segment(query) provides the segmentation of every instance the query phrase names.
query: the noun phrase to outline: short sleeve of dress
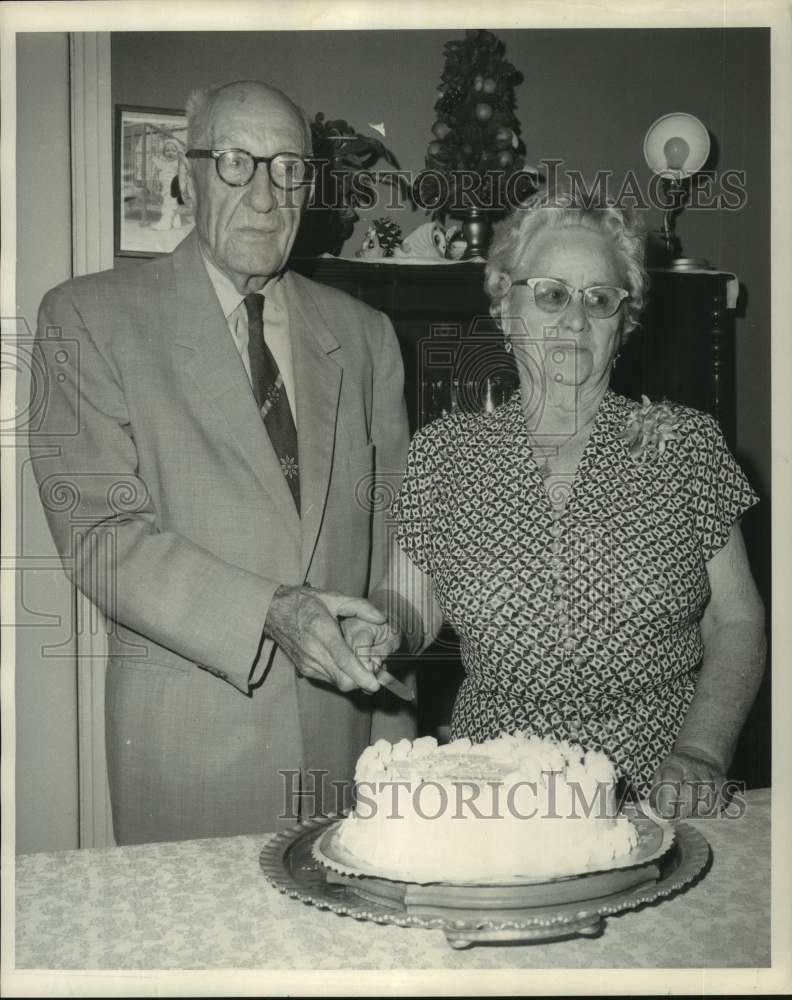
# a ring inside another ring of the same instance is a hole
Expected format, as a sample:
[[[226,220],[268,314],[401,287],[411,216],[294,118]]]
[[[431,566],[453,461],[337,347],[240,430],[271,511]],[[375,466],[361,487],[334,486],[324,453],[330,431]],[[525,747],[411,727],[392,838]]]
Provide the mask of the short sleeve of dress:
[[[417,567],[431,575],[433,568],[433,528],[435,521],[435,504],[436,448],[433,434],[424,430],[414,436],[409,449],[406,468],[399,491],[391,507],[391,513],[396,529],[396,535],[399,545]]]
[[[715,420],[707,414],[695,413],[690,419],[687,480],[694,523],[705,561],[709,559],[726,544],[733,526],[740,516],[759,500],[745,475],[733,457]]]

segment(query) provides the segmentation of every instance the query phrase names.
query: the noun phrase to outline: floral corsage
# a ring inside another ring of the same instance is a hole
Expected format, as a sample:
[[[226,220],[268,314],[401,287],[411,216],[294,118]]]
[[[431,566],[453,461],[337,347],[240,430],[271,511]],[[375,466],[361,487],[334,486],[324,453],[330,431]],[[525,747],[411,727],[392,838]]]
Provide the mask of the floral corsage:
[[[631,413],[618,437],[626,442],[631,456],[638,462],[657,461],[664,452],[669,441],[678,440],[681,417],[667,401],[654,403],[642,394],[642,406]]]

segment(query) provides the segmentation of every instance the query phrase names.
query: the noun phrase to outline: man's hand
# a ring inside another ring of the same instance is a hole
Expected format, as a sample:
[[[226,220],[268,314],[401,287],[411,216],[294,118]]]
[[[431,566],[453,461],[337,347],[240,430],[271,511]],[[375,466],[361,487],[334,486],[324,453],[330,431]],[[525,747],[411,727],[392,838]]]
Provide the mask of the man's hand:
[[[386,658],[397,651],[401,644],[401,634],[387,622],[374,624],[356,616],[345,618],[341,623],[341,631],[349,647],[359,660],[370,670],[376,674]]]
[[[699,817],[714,816],[723,804],[722,791],[726,776],[723,768],[713,757],[697,748],[686,748],[672,751],[661,763],[655,774],[649,804],[663,818],[669,820],[687,817]]]
[[[302,676],[332,684],[344,693],[359,688],[372,693],[380,689],[380,685],[372,673],[359,661],[345,641],[337,618],[347,616],[376,628],[386,625],[386,617],[365,599],[348,597],[337,592],[316,590],[308,587],[294,587],[280,586],[270,604],[265,623],[265,634],[276,642],[289,658]]]

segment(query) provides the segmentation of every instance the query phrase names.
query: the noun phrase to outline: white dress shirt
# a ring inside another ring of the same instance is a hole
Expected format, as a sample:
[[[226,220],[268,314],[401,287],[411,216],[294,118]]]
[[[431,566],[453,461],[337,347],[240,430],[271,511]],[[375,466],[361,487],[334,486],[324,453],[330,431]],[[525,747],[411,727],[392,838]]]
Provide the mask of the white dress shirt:
[[[288,323],[288,316],[281,277],[277,276],[268,282],[261,292],[264,297],[263,321],[264,341],[274,357],[281,374],[294,421],[297,427],[296,393],[291,346]],[[250,381],[251,377],[248,349],[248,327],[247,312],[244,302],[244,295],[240,294],[231,281],[202,251],[202,257],[210,280],[218,299],[230,333]]]

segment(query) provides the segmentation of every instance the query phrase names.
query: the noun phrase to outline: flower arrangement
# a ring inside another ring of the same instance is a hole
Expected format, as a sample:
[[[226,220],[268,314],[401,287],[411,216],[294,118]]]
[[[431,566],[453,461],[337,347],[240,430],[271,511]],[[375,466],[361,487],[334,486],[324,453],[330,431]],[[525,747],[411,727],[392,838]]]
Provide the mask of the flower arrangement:
[[[642,394],[640,408],[634,410],[627,419],[625,426],[618,437],[626,442],[630,455],[637,461],[658,460],[665,450],[669,441],[679,440],[680,416],[669,402],[652,402]]]

